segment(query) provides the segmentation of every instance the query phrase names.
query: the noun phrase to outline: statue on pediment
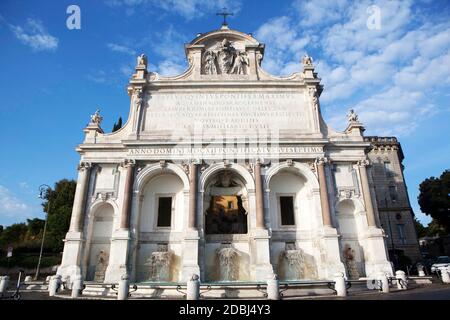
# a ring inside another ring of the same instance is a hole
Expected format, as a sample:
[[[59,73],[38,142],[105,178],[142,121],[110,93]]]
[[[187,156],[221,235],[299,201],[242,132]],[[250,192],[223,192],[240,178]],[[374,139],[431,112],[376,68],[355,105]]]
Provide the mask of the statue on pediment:
[[[94,124],[100,125],[103,119],[104,118],[100,115],[100,111],[98,108],[94,114],[90,116],[91,120],[91,123]]]
[[[235,49],[230,41],[225,38],[222,42],[218,43],[216,50],[207,50],[203,55],[203,74],[209,75],[216,74],[247,74],[247,68],[249,64],[249,60],[248,56],[246,52],[242,52]]]
[[[209,75],[212,74],[217,74],[216,59],[216,55],[213,51],[209,50],[205,52],[204,57],[204,62],[205,60],[204,67],[204,72]]]
[[[137,66],[143,66],[147,67],[147,56],[144,54],[142,54],[137,57]]]
[[[312,61],[313,63],[312,57],[311,57],[307,54],[305,54],[302,58],[302,64],[305,66],[312,66]]]
[[[219,67],[222,74],[229,74],[234,63],[235,55],[235,49],[227,39],[224,39],[221,44],[219,48],[221,49],[218,53],[218,57]]]
[[[354,111],[353,109],[350,109],[349,114],[347,114],[347,118],[349,122],[357,122],[358,120],[358,116]]]
[[[246,74],[247,72],[247,67],[249,64],[249,59],[246,52],[238,52],[237,56],[236,56],[234,64],[231,70],[231,73],[234,74]]]

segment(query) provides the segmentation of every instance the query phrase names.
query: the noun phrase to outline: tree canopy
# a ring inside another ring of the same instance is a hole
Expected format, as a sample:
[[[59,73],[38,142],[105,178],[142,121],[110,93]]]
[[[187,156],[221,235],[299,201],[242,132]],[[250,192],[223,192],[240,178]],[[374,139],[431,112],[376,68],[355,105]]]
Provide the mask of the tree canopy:
[[[431,177],[424,180],[419,187],[420,193],[418,197],[418,202],[422,212],[432,217],[434,222],[440,226],[445,230],[445,233],[450,233],[450,170],[445,170],[439,178]],[[440,227],[433,226],[437,231]]]
[[[63,240],[69,228],[72,209],[73,205],[76,186],[76,181],[64,179],[57,182],[54,189],[47,193],[45,201],[42,205],[44,209],[44,211],[48,213],[48,223],[45,244],[54,251],[59,253],[63,248]]]
[[[117,123],[114,123],[113,127],[112,132],[114,132],[122,128],[122,119],[120,116]]]
[[[48,213],[47,229],[45,238],[44,247],[45,251],[60,252],[63,248],[63,240],[68,230],[70,222],[70,218],[75,194],[76,181],[64,179],[56,182],[54,189],[50,189],[42,204],[44,211]],[[39,251],[42,239],[45,220],[37,218],[27,219],[25,223],[16,223],[6,227],[0,226],[0,250],[5,250],[9,246],[13,246],[15,250],[32,252]]]

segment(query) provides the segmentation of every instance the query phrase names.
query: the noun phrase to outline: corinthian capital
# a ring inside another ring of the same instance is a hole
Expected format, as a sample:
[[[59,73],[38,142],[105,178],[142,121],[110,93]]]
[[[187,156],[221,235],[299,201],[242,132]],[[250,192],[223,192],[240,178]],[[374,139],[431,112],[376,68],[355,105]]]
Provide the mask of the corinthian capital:
[[[363,159],[365,160],[361,160],[357,162],[358,166],[362,166],[366,167],[371,165],[371,162],[367,159]]]
[[[126,159],[119,165],[123,167],[123,168],[127,168],[135,166],[136,163],[134,159]]]
[[[82,171],[90,169],[92,167],[92,163],[88,162],[83,162],[85,161],[81,162],[80,162],[77,168],[78,171]]]
[[[315,163],[318,165],[323,165],[329,163],[329,159],[326,157],[318,157],[315,159]]]

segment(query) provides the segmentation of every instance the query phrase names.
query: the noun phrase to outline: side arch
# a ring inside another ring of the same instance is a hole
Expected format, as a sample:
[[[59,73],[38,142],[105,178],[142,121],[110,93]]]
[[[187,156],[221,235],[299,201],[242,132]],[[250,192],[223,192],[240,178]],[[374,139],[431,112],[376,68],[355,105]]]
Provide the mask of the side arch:
[[[290,165],[285,162],[270,168],[266,171],[265,180],[265,185],[268,190],[270,183],[270,179],[278,173],[283,170],[287,170],[298,173],[305,178],[307,187],[310,189],[318,189],[319,185],[318,180],[316,176],[308,166],[302,163],[294,162]]]
[[[154,164],[148,165],[139,172],[135,180],[134,188],[134,192],[141,192],[145,185],[149,181],[154,177],[158,175],[166,174],[171,173],[177,176],[181,179],[183,183],[183,187],[184,191],[189,191],[189,177],[183,169],[177,165],[172,163],[166,163],[162,166],[158,163]]]

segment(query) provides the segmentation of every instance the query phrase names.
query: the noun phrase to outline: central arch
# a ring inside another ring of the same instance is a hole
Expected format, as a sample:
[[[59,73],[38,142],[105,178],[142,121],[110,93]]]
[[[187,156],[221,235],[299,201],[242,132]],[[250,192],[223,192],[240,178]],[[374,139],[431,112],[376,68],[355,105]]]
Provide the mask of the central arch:
[[[254,213],[254,182],[253,178],[247,169],[237,164],[221,164],[213,165],[203,172],[199,181],[199,187],[202,200],[200,202],[201,222],[204,232],[202,232],[204,243],[202,258],[204,277],[207,281],[250,281],[250,256],[249,231],[251,227],[251,217]]]

